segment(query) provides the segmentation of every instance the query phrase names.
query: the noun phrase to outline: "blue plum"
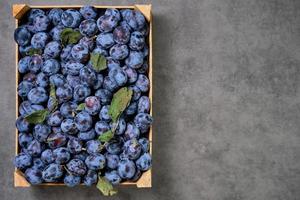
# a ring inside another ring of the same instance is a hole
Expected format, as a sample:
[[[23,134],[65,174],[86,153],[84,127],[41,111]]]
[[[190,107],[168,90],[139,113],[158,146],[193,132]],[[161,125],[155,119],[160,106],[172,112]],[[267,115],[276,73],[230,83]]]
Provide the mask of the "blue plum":
[[[60,165],[55,163],[52,163],[48,165],[42,172],[42,177],[45,182],[58,182],[62,176],[63,176],[64,172],[63,166]]]
[[[74,175],[77,176],[82,176],[86,174],[87,170],[87,168],[85,164],[82,160],[78,159],[72,159],[72,160],[68,162],[66,166],[69,172]]]
[[[29,101],[34,104],[40,104],[46,102],[48,100],[48,96],[46,90],[44,88],[40,87],[36,87],[36,88],[31,89],[28,94],[27,96]]]
[[[125,66],[122,67],[123,71],[127,74],[128,82],[130,84],[135,83],[137,79],[138,75],[135,69],[132,68],[125,65]]]
[[[81,15],[77,10],[73,9],[68,9],[64,11],[61,16],[61,21],[64,26],[72,28],[78,27],[82,19],[82,16]]]
[[[44,87],[47,87],[49,84],[49,79],[47,75],[45,73],[41,72],[38,74],[37,73],[37,77],[36,75],[37,79],[36,82],[38,86],[46,88]]]
[[[63,85],[65,86],[61,86],[56,89],[56,97],[57,97],[59,102],[61,103],[66,102],[72,98],[73,94],[73,90],[71,86],[67,84]]]
[[[79,62],[72,60],[70,60],[70,61],[66,63],[65,67],[67,71],[67,74],[73,75],[74,76],[79,75],[80,70],[85,66]]]
[[[80,185],[81,179],[81,177],[79,176],[75,176],[71,174],[69,174],[65,176],[63,182],[64,180],[64,184],[69,187],[75,187],[76,185]]]
[[[48,136],[47,141],[47,145],[48,143],[49,148],[54,149],[58,148],[59,147],[63,146],[67,143],[67,139],[66,135],[59,132],[57,133],[52,133]]]
[[[54,75],[54,74],[58,73],[58,72],[60,69],[60,63],[55,59],[48,59],[44,61],[43,64],[42,69],[41,67],[42,72],[43,72],[48,76]]]
[[[90,130],[92,127],[92,118],[86,111],[82,111],[78,113],[75,117],[75,123],[78,130],[82,132]]]
[[[68,62],[73,59],[71,53],[71,51],[74,45],[70,44],[69,44],[63,48],[60,54],[60,57],[61,61],[66,62]]]
[[[96,96],[100,99],[101,105],[106,105],[110,103],[113,95],[112,94],[109,90],[104,89],[100,89],[95,92],[95,96]]]
[[[70,160],[71,156],[71,155],[67,148],[63,147],[59,147],[59,148],[53,150],[53,154],[55,162],[55,163],[60,164],[64,164]]]
[[[128,43],[128,42],[130,39],[130,32],[126,27],[122,26],[119,26],[115,28],[113,32],[113,39],[116,43],[120,44],[124,44]]]
[[[67,118],[69,119],[64,119],[61,124],[60,126],[62,131],[62,132],[72,135],[76,134],[78,131],[78,130],[74,121],[72,118]]]
[[[122,60],[126,58],[128,56],[129,52],[127,45],[119,44],[115,44],[115,45],[111,47],[109,53],[112,58],[118,60]]]
[[[34,34],[31,39],[31,46],[36,49],[43,49],[46,45],[46,44],[49,40],[50,38],[48,34],[44,32],[39,32],[35,34]]]
[[[59,57],[62,47],[60,43],[61,42],[56,41],[52,41],[50,42],[45,46],[44,53],[45,58],[55,58]]]
[[[136,160],[136,165],[139,170],[144,171],[148,171],[146,170],[150,169],[152,162],[152,161],[151,157],[149,153],[144,153],[143,156],[142,154],[138,160]]]
[[[51,149],[48,149],[44,150],[41,154],[41,159],[44,163],[48,164],[53,163],[55,159],[54,160],[54,156],[53,153]]]
[[[97,155],[100,154],[102,147],[101,142],[98,140],[89,140],[91,141],[87,141],[86,144],[86,149],[89,154]]]
[[[102,107],[100,111],[99,116],[100,120],[108,122],[111,121],[111,118],[109,114],[109,107],[110,106],[106,105]]]
[[[134,160],[136,159],[141,155],[142,149],[141,145],[139,144],[136,138],[134,138],[129,140],[124,143],[124,152],[128,157],[130,160]]]
[[[31,59],[31,58],[30,56],[26,56],[22,58],[21,58],[18,63],[18,71],[21,73],[25,73],[29,72],[29,63]]]
[[[104,121],[100,121],[96,122],[95,126],[95,130],[98,136],[99,136],[108,131],[109,129],[110,131],[110,127],[108,123]]]
[[[90,155],[86,158],[85,163],[88,168],[92,170],[100,170],[104,168],[106,164],[106,162],[105,158],[102,154],[99,154],[95,155]]]
[[[101,105],[99,100],[98,97],[94,96],[90,96],[85,99],[85,109],[90,115],[94,115],[98,114],[101,108]]]
[[[27,147],[31,142],[33,139],[33,138],[32,134],[28,133],[19,133],[18,137],[18,141],[19,145],[23,148],[27,148]]]
[[[36,126],[35,124],[33,131],[33,135],[36,140],[40,142],[44,142],[46,141],[48,136],[51,132],[51,128],[47,125],[43,124],[37,124]]]
[[[64,85],[65,83],[66,85],[66,80],[64,76],[61,74],[54,74],[50,76],[49,79],[51,85],[52,83],[55,87],[59,87]]]
[[[60,126],[63,119],[63,117],[61,113],[59,112],[61,111],[56,111],[52,113],[49,116],[47,121],[48,125],[53,126]]]
[[[92,86],[96,83],[97,79],[97,77],[96,72],[92,69],[88,67],[85,67],[81,69],[80,72],[79,76],[82,83],[84,83],[90,86]]]
[[[36,55],[31,56],[31,60],[29,62],[28,67],[29,65],[29,70],[33,73],[37,73],[41,68],[43,64],[43,61],[42,56],[38,55],[34,54]]]
[[[87,174],[84,176],[83,181],[84,185],[89,186],[90,186],[97,183],[98,176],[96,171],[92,170],[88,170]]]
[[[61,35],[62,31],[66,28],[62,25],[60,24],[58,25],[57,25],[50,30],[49,34],[52,38],[52,40],[56,41],[60,41],[61,39]]]
[[[32,157],[29,155],[25,153],[20,153],[15,157],[14,162],[15,167],[22,170],[27,168],[31,166],[32,162]]]
[[[79,27],[80,33],[84,36],[91,37],[97,34],[98,30],[96,22],[94,19],[89,19],[82,21]]]
[[[103,84],[103,88],[110,91],[111,92],[113,92],[119,88],[119,87],[116,81],[112,79],[108,76],[107,75],[104,79]]]
[[[25,173],[25,177],[28,182],[33,185],[41,184],[43,182],[42,177],[42,173],[39,169],[33,168],[30,168],[26,169]]]
[[[145,96],[141,96],[138,102],[138,113],[149,113],[150,109],[150,101],[149,97]]]
[[[139,73],[138,78],[135,84],[142,92],[146,92],[149,90],[150,84],[149,86],[150,82],[148,78],[146,78],[148,77],[142,74],[140,74]]]
[[[105,49],[107,49],[113,46],[115,42],[114,42],[113,38],[113,34],[111,33],[101,33],[97,36],[96,43],[96,44],[104,48]]]
[[[120,176],[119,176],[117,171],[115,170],[106,172],[105,173],[104,177],[112,184],[115,185],[119,184],[122,180]]]
[[[91,140],[95,138],[96,134],[94,129],[92,129],[88,131],[80,132],[78,134],[78,138],[84,141],[88,141]]]
[[[25,118],[21,116],[16,120],[16,126],[18,130],[18,131],[27,133],[29,131],[30,127],[30,124],[26,121],[28,120],[23,119]]]
[[[43,14],[37,14],[33,19],[33,27],[35,32],[37,32],[46,31],[48,28],[50,24],[50,20],[49,20],[48,16],[47,16]]]
[[[119,164],[118,162],[118,167],[117,172],[118,170],[118,175],[123,179],[130,179],[135,175],[136,169],[135,163],[133,161],[126,159],[122,160],[120,160]]]
[[[23,98],[27,97],[28,94],[34,86],[31,82],[27,81],[22,81],[18,86],[17,91],[18,89],[18,95]]]
[[[95,43],[93,38],[87,37],[82,37],[79,42],[79,44],[84,45],[87,47],[88,47],[89,51],[92,51],[95,47]]]
[[[14,35],[14,39],[18,45],[22,46],[26,46],[26,45],[30,44],[31,38],[31,34],[28,29],[24,26],[21,26],[16,29],[15,28]]]
[[[118,166],[119,160],[119,156],[117,155],[106,153],[105,156],[106,160],[106,164],[109,169],[116,169]]]
[[[35,140],[31,141],[26,149],[26,153],[27,153],[33,157],[37,157],[40,156],[44,148],[44,145],[42,144],[38,141],[34,139]]]
[[[68,151],[72,154],[77,154],[81,152],[82,151],[82,147],[83,143],[82,142],[79,138],[73,137],[71,138],[70,138],[67,144]]]
[[[52,24],[56,26],[57,25],[61,23],[61,16],[63,12],[63,10],[59,8],[54,8],[50,10],[48,14],[48,17],[52,23]]]
[[[140,130],[136,127],[134,123],[131,122],[127,124],[127,126],[126,130],[124,134],[124,138],[127,140],[130,140],[135,138],[139,138],[140,134]]]
[[[117,85],[121,87],[122,86],[126,84],[128,79],[127,77],[127,73],[121,68],[115,68],[111,70],[110,70],[108,75],[110,79],[117,83]]]
[[[135,32],[131,33],[130,39],[129,46],[132,50],[142,50],[145,45],[145,40],[144,36],[141,32],[137,31],[133,31]]]
[[[125,62],[127,66],[131,67],[132,68],[137,69],[141,67],[144,61],[144,53],[141,51],[130,51],[129,54],[128,58],[126,58]]]
[[[80,102],[82,101],[91,94],[91,89],[86,85],[79,85],[75,86],[73,94],[73,98],[76,102]]]
[[[73,46],[71,52],[72,58],[76,61],[82,63],[86,63],[88,61],[89,57],[89,50],[87,46],[81,44],[77,44]]]
[[[79,13],[80,11],[81,15],[85,18],[83,19],[95,19],[97,16],[97,11],[93,6],[89,6],[88,5],[81,7]]]
[[[144,113],[140,113],[135,116],[134,121],[135,125],[140,129],[141,133],[146,133],[150,127],[153,121],[153,119],[150,114]]]

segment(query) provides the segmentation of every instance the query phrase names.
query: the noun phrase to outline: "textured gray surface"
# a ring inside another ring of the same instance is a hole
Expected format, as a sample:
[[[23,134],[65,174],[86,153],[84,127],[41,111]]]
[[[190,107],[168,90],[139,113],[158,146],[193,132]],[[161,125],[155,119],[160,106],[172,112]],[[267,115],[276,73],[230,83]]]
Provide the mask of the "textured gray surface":
[[[173,0],[153,1],[154,27],[154,130],[153,189],[119,188],[119,195],[110,199],[140,199],[147,200],[164,199],[197,200],[195,199],[226,200],[251,199],[255,200],[300,199],[300,37],[300,1],[294,0],[238,0],[174,1]],[[13,172],[12,158],[14,154],[15,83],[14,44],[12,37],[14,23],[11,13],[11,4],[18,1],[0,0],[0,88],[1,92],[0,105],[2,109],[0,117],[0,200],[75,199],[101,199],[97,190],[92,188],[14,188],[12,176]],[[80,3],[85,1],[51,1],[23,1],[28,3],[51,4],[58,3],[67,4],[67,2]],[[134,1],[104,1],[90,1],[105,4],[127,4]]]

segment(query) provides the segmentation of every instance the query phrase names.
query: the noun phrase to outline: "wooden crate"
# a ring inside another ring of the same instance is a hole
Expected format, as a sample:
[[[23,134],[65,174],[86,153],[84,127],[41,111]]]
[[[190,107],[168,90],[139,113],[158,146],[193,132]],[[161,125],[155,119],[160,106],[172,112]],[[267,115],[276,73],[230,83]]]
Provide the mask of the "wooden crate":
[[[120,6],[102,6],[94,5],[95,8],[99,8],[106,9],[106,8],[133,9],[138,10],[142,12],[149,23],[150,27],[149,38],[149,70],[148,74],[150,82],[149,96],[151,104],[150,114],[152,115],[152,101],[153,103],[152,94],[152,87],[153,83],[152,76],[153,55],[152,48],[153,50],[152,35],[152,8],[151,3],[147,5]],[[13,14],[15,20],[16,28],[18,27],[21,19],[26,12],[32,8],[50,9],[53,8],[78,8],[84,5],[57,5],[37,6],[22,4],[14,4],[12,8]],[[140,178],[137,182],[129,182],[129,181],[121,183],[122,186],[135,186],[139,188],[152,188],[152,169],[147,170],[149,171],[144,172]],[[29,187],[31,186],[24,177],[21,171],[15,168],[14,175],[14,187]],[[20,100],[17,93],[17,88],[19,81],[20,76],[18,72],[18,65],[19,57],[18,44],[16,44],[16,118],[18,117],[19,109],[18,111]],[[151,126],[149,134],[150,148],[149,152],[152,156],[152,128]],[[64,183],[43,183],[42,186],[64,186]],[[17,154],[19,152],[18,137],[18,130],[16,129],[15,137],[16,139],[16,149],[15,153]]]

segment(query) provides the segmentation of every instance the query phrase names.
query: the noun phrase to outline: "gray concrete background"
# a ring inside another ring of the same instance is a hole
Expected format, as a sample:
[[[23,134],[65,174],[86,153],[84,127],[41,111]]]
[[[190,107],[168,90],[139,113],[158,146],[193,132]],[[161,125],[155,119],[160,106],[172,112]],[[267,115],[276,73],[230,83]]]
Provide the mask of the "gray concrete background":
[[[178,200],[237,200],[241,199],[262,200],[289,200],[300,199],[300,43],[300,0],[186,0],[162,0],[152,1],[154,20],[154,132],[153,189],[119,188],[119,195],[109,199]],[[13,39],[14,21],[11,14],[11,4],[18,1],[0,0],[0,105],[2,109],[0,117],[0,200],[13,200],[62,199],[66,200],[103,199],[95,188],[14,188],[12,159],[14,154],[15,84],[15,48]],[[48,1],[22,1],[33,4],[53,4],[84,3],[78,0]],[[135,1],[91,1],[89,3],[121,5],[131,4]]]

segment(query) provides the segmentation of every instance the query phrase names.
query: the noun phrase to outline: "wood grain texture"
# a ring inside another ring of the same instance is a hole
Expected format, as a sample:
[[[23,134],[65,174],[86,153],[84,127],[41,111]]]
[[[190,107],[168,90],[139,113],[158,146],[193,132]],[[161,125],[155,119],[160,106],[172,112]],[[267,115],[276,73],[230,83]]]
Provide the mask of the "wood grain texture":
[[[21,19],[22,17],[30,8],[28,5],[24,4],[14,4],[12,8],[13,14],[13,16],[17,19]]]
[[[93,6],[99,8],[122,8],[135,9],[141,11],[144,15],[150,25],[149,36],[149,70],[148,75],[150,83],[149,97],[151,104],[150,113],[152,116],[152,107],[153,101],[152,92],[152,86],[153,82],[152,75],[153,59],[152,61],[153,56],[152,30],[152,8],[151,4],[147,5],[122,6]],[[13,4],[13,15],[16,20],[16,27],[18,27],[19,21],[27,11],[31,8],[78,8],[83,6],[81,5],[60,5],[34,6],[23,4]],[[140,179],[136,182],[130,182],[128,181],[121,183],[121,186],[135,186],[139,188],[148,188],[152,187],[152,168],[141,175]],[[24,174],[15,168],[14,177],[14,187],[30,187],[30,184],[26,180],[23,175]],[[19,55],[18,46],[16,43],[16,119],[18,116],[19,98],[17,94],[17,88],[19,81],[18,65]],[[149,133],[150,150],[149,151],[152,156],[152,136],[153,132],[151,126]],[[64,183],[43,183],[42,186],[64,186]],[[16,128],[16,156],[19,151],[18,146],[18,131]]]

